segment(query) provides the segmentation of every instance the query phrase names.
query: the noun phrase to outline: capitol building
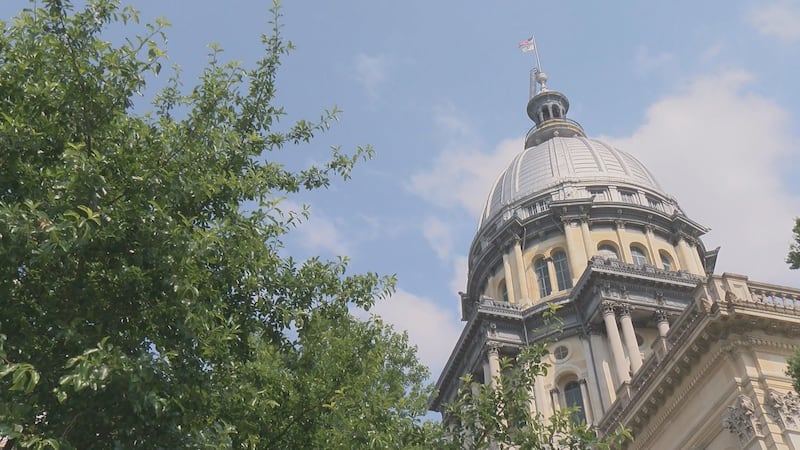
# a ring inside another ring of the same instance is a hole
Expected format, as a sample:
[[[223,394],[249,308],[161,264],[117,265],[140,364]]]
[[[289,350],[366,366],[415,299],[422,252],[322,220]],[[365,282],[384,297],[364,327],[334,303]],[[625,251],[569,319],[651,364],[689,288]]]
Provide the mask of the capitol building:
[[[464,328],[437,382],[437,392],[429,407],[440,412],[456,395],[463,375],[471,374],[474,380],[486,383],[500,375],[500,357],[513,357],[527,344],[547,342],[550,371],[536,380],[532,409],[546,417],[561,408],[577,406],[581,419],[603,434],[624,425],[634,436],[629,449],[800,449],[800,400],[785,372],[788,358],[800,347],[800,289],[758,282],[738,273],[714,274],[718,250],[705,248],[702,237],[709,229],[687,216],[677,201],[659,186],[657,168],[646,168],[633,155],[586,135],[581,125],[567,118],[570,103],[564,94],[547,88],[544,74],[534,70],[527,112],[535,124],[525,138],[525,145],[496,180],[487,197],[470,251],[467,290],[460,295]],[[562,324],[555,332],[543,316],[555,304]]]

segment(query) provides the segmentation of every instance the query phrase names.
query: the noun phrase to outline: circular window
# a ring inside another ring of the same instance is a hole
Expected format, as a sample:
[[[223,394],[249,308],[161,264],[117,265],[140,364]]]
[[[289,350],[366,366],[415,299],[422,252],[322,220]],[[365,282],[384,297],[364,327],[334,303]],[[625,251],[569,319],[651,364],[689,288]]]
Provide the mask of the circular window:
[[[567,347],[563,345],[559,345],[561,346],[556,347],[553,352],[553,357],[558,361],[562,361],[568,357],[569,353],[569,351]]]

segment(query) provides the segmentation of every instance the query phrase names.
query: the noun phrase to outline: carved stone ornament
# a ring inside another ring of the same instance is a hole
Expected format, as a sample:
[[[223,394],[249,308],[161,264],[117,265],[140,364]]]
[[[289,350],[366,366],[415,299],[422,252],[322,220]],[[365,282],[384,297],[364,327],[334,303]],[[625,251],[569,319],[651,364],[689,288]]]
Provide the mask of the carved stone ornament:
[[[619,305],[615,302],[607,301],[602,302],[602,310],[604,315],[611,315],[615,314],[615,308]]]
[[[732,433],[737,435],[740,444],[743,446],[749,442],[760,430],[761,424],[755,413],[755,408],[751,399],[744,395],[739,395],[732,406],[728,406],[722,416],[722,423],[723,427]]]
[[[656,309],[654,313],[654,316],[656,320],[656,322],[668,322],[668,318],[669,318],[668,314],[665,310],[661,309]]]
[[[769,390],[767,397],[768,410],[772,419],[785,429],[800,431],[800,397],[797,393],[790,391],[783,394],[773,390]]]

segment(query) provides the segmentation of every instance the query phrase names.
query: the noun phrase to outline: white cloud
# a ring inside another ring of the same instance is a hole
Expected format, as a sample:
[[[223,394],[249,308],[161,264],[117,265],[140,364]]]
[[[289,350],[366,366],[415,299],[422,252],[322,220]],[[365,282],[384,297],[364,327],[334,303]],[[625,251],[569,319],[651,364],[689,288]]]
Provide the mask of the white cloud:
[[[421,362],[429,367],[432,376],[436,378],[446,362],[461,332],[461,327],[458,317],[449,314],[430,300],[400,289],[389,299],[378,301],[369,313],[379,315],[386,322],[392,324],[397,332],[408,331],[410,343],[418,347],[418,356]]]
[[[800,9],[797,5],[787,1],[779,1],[766,6],[753,10],[750,18],[753,24],[760,33],[787,42],[791,42],[800,40]]]
[[[379,95],[379,89],[382,84],[387,78],[389,66],[389,59],[383,55],[369,55],[360,53],[355,56],[354,66],[355,78],[363,87],[371,98],[376,99]]]
[[[424,220],[422,227],[423,234],[428,243],[434,250],[439,259],[445,261],[449,260],[451,255],[453,242],[453,232],[450,226],[441,220],[435,217],[429,217]]]
[[[795,275],[791,274],[783,261],[788,247],[792,219],[800,209],[800,197],[791,194],[784,181],[787,174],[782,172],[782,165],[798,145],[789,130],[789,116],[775,102],[746,90],[753,78],[745,72],[731,71],[696,79],[682,91],[658,101],[647,110],[645,123],[629,137],[609,140],[615,145],[642,160],[651,170],[667,192],[676,198],[689,217],[713,229],[704,240],[708,248],[722,246],[716,272],[728,271],[746,274],[756,280],[779,282],[793,282]]]
[[[506,140],[497,145],[489,155],[474,149],[463,149],[447,148],[439,154],[430,171],[413,175],[409,186],[410,190],[441,206],[450,206],[454,204],[464,208],[476,217],[476,224],[492,185],[496,178],[511,161],[516,154],[521,152],[524,146],[522,138]]]

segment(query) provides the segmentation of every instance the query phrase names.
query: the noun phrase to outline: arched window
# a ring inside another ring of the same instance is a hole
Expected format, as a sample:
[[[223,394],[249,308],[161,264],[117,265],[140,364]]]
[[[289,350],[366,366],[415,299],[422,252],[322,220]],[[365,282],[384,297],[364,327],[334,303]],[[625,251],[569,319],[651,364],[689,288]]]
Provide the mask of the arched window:
[[[500,300],[504,302],[508,302],[509,301],[508,294],[508,290],[506,285],[506,281],[507,280],[503,279],[499,282],[498,286],[499,296],[499,300]]]
[[[659,252],[661,262],[664,269],[668,271],[675,270],[674,268],[674,264],[672,260],[672,259],[668,253],[663,250]]]
[[[572,287],[572,283],[570,271],[567,258],[565,252],[561,251],[553,252],[552,259],[557,280],[558,291],[567,289]]]
[[[639,266],[644,265],[648,263],[647,257],[644,251],[640,248],[632,245],[630,249],[634,265]]]
[[[618,259],[618,255],[615,247],[609,244],[603,244],[598,247],[598,255],[606,259]]]
[[[537,281],[539,292],[539,297],[544,297],[548,296],[551,292],[551,286],[547,264],[546,260],[543,258],[538,258],[534,263],[534,269]]]
[[[571,415],[571,419],[574,424],[579,424],[587,422],[584,410],[584,405],[582,396],[580,383],[577,381],[569,381],[564,387],[564,396],[565,406],[569,408],[575,408]]]

